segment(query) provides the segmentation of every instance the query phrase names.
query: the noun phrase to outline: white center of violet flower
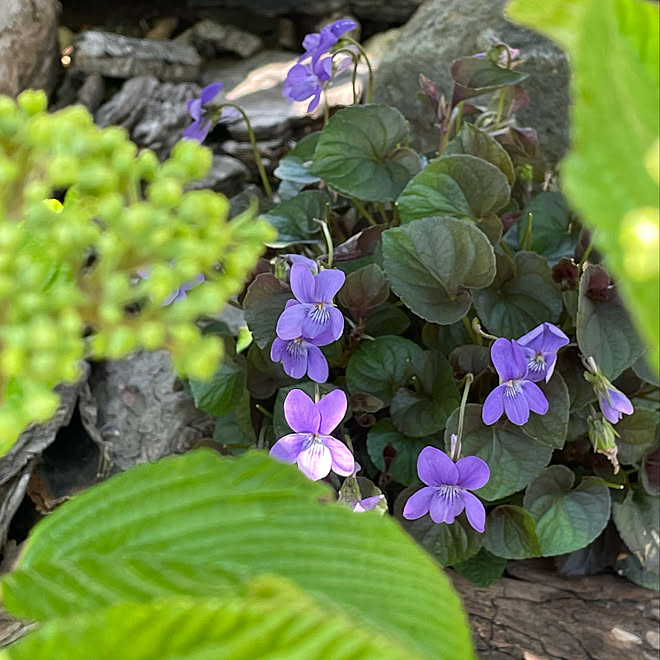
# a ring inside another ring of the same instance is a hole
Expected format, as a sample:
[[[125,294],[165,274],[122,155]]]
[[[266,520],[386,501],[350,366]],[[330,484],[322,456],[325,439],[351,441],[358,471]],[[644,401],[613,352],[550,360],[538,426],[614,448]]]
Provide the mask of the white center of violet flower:
[[[330,314],[325,303],[320,302],[313,305],[309,312],[309,316],[315,323],[324,324],[329,318]]]
[[[520,378],[519,379],[506,381],[506,387],[504,395],[510,398],[514,398],[522,393],[521,381]]]
[[[303,339],[304,338],[300,337],[289,341],[286,348],[287,353],[295,357],[301,357],[305,352],[305,351],[302,345]]]
[[[545,369],[546,363],[542,353],[537,353],[533,358],[529,360],[528,365],[528,369],[533,372],[541,372]]]

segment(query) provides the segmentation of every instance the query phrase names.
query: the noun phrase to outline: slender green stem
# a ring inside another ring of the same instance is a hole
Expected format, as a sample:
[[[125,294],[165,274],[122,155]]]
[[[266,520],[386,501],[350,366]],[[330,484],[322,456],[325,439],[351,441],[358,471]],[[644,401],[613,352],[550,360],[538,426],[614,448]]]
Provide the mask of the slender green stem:
[[[324,126],[326,126],[329,120],[329,106],[327,93],[327,89],[323,89],[323,108]]]
[[[367,103],[371,103],[373,96],[373,70],[366,51],[363,46],[353,39],[349,37],[342,38],[347,42],[353,45],[357,48],[361,55],[364,59],[367,65],[369,74],[368,83]]]
[[[255,408],[265,416],[272,419],[274,415],[260,404],[256,404]]]
[[[369,213],[359,199],[352,197],[351,199],[358,212],[362,214],[367,220],[371,225],[375,226],[378,224],[371,214]]]
[[[460,101],[457,107],[457,113],[454,125],[454,134],[456,135],[460,132],[462,121],[464,102]]]
[[[525,249],[529,250],[531,246],[531,235],[533,214],[530,212],[528,215],[528,219],[525,231],[521,237],[518,247],[518,251]]]
[[[514,256],[511,250],[507,244],[502,240],[500,240],[499,245],[502,250],[511,258],[512,258],[513,260]]]
[[[238,111],[242,116],[246,124],[250,141],[252,146],[258,171],[264,188],[269,199],[273,198],[272,190],[258,149],[254,132],[252,128],[251,123],[247,115],[241,107],[231,102],[226,102],[217,107],[220,109],[224,107],[232,107]]]
[[[581,271],[590,255],[592,250],[594,246],[594,236],[595,232],[591,234],[589,243],[579,263],[578,267],[579,271]]]
[[[495,126],[498,126],[501,120],[504,108],[505,88],[502,88],[500,91],[498,107],[495,122]]]
[[[317,383],[315,383],[315,403],[318,403],[320,400],[320,393],[319,384]]]
[[[499,338],[495,336],[484,332],[481,326],[479,319],[475,316],[472,321],[472,326],[475,332],[484,338],[495,341]]]
[[[334,62],[334,57],[339,54],[348,54],[352,59],[353,63],[352,84],[353,100],[353,104],[357,104],[358,102],[357,90],[356,89],[357,72],[359,61],[359,57],[351,50],[347,48],[341,48],[334,52],[332,56]]]
[[[467,331],[470,336],[473,343],[477,345],[481,345],[483,344],[481,336],[475,332],[466,314],[465,316],[462,317],[462,321]]]
[[[455,463],[460,457],[462,446],[462,439],[464,424],[464,416],[470,387],[474,377],[472,373],[467,373],[465,377],[465,382],[459,413],[458,427],[456,436],[457,440],[451,458]]]
[[[392,202],[393,218],[393,226],[400,226],[401,224],[401,217],[398,209],[398,205],[394,202]]]
[[[320,224],[324,235],[328,252],[327,264],[328,268],[332,267],[334,255],[333,250],[333,244],[331,236],[329,230],[327,221],[315,219],[316,222]]]

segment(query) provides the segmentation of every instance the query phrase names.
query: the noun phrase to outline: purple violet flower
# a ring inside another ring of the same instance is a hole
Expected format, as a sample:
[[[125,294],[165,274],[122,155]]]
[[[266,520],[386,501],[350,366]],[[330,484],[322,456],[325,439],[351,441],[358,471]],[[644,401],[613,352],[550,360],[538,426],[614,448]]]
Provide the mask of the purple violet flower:
[[[342,313],[332,304],[332,300],[345,282],[345,274],[339,269],[325,269],[315,276],[305,264],[295,262],[290,271],[290,283],[292,291],[298,303],[288,306],[279,317],[277,325],[277,334],[280,339],[289,340],[302,337],[308,341],[323,336],[330,337],[333,342],[343,334],[344,320]],[[329,330],[329,335],[324,334]]]
[[[294,65],[289,71],[283,87],[283,94],[289,102],[306,100],[311,97],[307,112],[313,111],[318,105],[320,101],[321,93],[331,79],[333,65],[331,57],[313,60],[310,65],[298,64]]]
[[[333,390],[316,403],[306,394],[302,390],[294,389],[287,396],[284,403],[284,410],[286,421],[295,432],[281,437],[270,450],[270,454],[277,459],[287,463],[296,463],[301,471],[310,479],[316,481],[324,478],[332,471],[341,476],[347,477],[353,474],[355,467],[353,455],[344,443],[329,435],[342,420],[347,408],[347,397],[341,389]]]
[[[350,19],[340,19],[323,27],[319,33],[310,33],[305,36],[302,43],[305,51],[299,58],[299,62],[308,57],[312,57],[312,60],[316,60],[322,55],[329,52],[334,46],[342,35],[357,27],[358,23]]]
[[[499,338],[494,343],[491,349],[491,358],[500,378],[500,384],[489,394],[484,403],[482,411],[483,422],[488,425],[495,423],[505,411],[510,421],[517,425],[523,425],[528,421],[530,410],[543,415],[548,411],[549,405],[543,393],[535,383],[527,380],[528,368],[527,359],[516,341]]]
[[[291,263],[292,264],[301,263],[308,266],[313,275],[317,275],[319,271],[318,263],[314,260],[304,256],[292,253],[287,255]]]
[[[599,405],[604,416],[611,424],[615,424],[621,419],[623,414],[631,415],[634,411],[633,405],[626,395],[621,392],[610,383],[604,389],[598,392]]]
[[[360,513],[368,511],[374,509],[384,497],[383,493],[379,495],[368,497],[351,503],[353,512]]]
[[[204,106],[210,103],[217,95],[223,86],[223,82],[216,82],[209,85],[204,88],[199,97],[188,101],[187,106],[188,111],[194,121],[191,125],[186,128],[183,134],[184,138],[195,140],[201,143],[205,140],[213,125],[211,118],[207,116],[206,110]]]
[[[544,379],[547,383],[552,376],[556,363],[558,349],[569,343],[569,338],[558,328],[552,324],[545,322],[516,341],[527,359],[528,369],[527,380],[537,382]]]
[[[319,346],[324,346],[334,341],[331,335],[331,327],[325,332],[313,339],[306,339],[301,336],[294,339],[284,340],[278,337],[273,342],[270,355],[272,362],[281,362],[284,370],[290,377],[298,379],[303,377],[307,373],[310,379],[319,383],[327,382],[328,375],[328,363]],[[295,300],[288,300],[285,309],[298,304]]]
[[[403,517],[410,520],[415,520],[429,513],[432,520],[437,523],[453,523],[456,517],[465,509],[469,524],[479,532],[483,532],[485,527],[485,510],[481,501],[468,490],[478,490],[487,483],[490,477],[489,467],[481,458],[474,456],[463,457],[454,463],[446,453],[432,446],[427,446],[420,453],[417,464],[418,477],[427,485],[409,497],[404,508]]]
[[[183,299],[187,297],[187,292],[194,288],[203,282],[205,278],[203,274],[199,274],[191,280],[185,283],[163,301],[162,306],[166,306],[176,301]]]

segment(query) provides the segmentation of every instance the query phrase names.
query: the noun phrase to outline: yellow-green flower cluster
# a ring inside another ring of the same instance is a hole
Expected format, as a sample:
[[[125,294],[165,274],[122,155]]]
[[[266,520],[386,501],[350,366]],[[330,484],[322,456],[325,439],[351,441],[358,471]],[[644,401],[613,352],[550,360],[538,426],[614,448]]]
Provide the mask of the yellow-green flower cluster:
[[[268,225],[256,219],[251,211],[228,222],[229,204],[225,197],[209,191],[184,192],[185,183],[203,177],[211,166],[211,151],[190,140],[177,143],[169,160],[160,164],[151,150],[139,151],[120,127],[98,128],[84,107],[71,107],[50,115],[45,111],[46,99],[41,92],[28,91],[15,100],[0,96],[0,454],[7,450],[28,423],[45,421],[54,413],[58,400],[52,388],[60,382],[75,381],[83,357],[120,359],[140,347],[170,350],[175,368],[182,374],[204,380],[215,371],[222,346],[214,337],[202,337],[194,322],[202,315],[217,312],[240,287],[273,232]],[[201,273],[205,281],[174,305],[162,306],[168,295]],[[148,272],[148,277],[137,277],[138,271]]]

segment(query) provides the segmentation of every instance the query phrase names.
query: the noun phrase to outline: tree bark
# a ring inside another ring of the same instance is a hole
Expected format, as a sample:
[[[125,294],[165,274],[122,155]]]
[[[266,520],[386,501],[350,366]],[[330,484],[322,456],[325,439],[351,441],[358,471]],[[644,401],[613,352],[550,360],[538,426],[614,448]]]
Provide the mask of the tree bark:
[[[569,578],[558,575],[550,563],[540,560],[509,562],[506,575],[488,588],[480,588],[453,571],[449,571],[452,581],[463,599],[472,626],[477,656],[481,660],[657,660],[660,647],[660,598],[657,593],[637,586],[615,575],[602,575],[579,578]]]

